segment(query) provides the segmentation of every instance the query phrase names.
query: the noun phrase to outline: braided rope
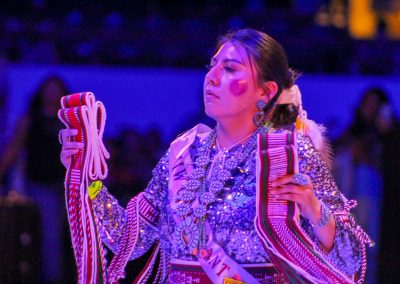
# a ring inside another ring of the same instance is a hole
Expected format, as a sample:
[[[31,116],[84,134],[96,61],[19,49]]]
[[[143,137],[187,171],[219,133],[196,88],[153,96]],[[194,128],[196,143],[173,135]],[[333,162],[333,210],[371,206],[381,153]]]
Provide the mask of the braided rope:
[[[82,224],[81,215],[78,213],[81,212],[81,205],[79,195],[79,188],[70,186],[66,193],[67,210],[69,222],[70,224],[71,232],[78,232],[76,233],[72,233],[71,236],[74,251],[74,255],[76,263],[79,264],[82,263],[83,241],[83,228]],[[78,282],[81,283],[81,277],[83,272],[82,269],[82,265],[77,265],[78,275]]]
[[[127,216],[127,221],[122,234],[122,238],[118,246],[118,250],[111,263],[108,270],[109,280],[110,283],[117,283],[119,279],[124,278],[125,274],[124,270],[129,259],[132,254],[134,249],[136,246],[139,235],[139,219],[149,224],[154,224],[159,217],[159,213],[149,202],[145,197],[143,193],[131,199],[127,206],[126,212]],[[150,277],[157,255],[153,253],[150,263],[143,271],[140,275],[144,276],[141,281],[145,282]],[[156,249],[157,253],[159,250],[159,246],[157,243]]]
[[[125,276],[124,270],[127,263],[137,242],[139,233],[138,218],[139,210],[138,201],[139,197],[135,197],[130,200],[127,206],[126,212],[127,216],[127,221],[122,235],[122,239],[119,244],[117,253],[112,260],[110,265],[108,269],[109,281],[111,283],[117,283],[119,279],[124,278]]]
[[[367,269],[367,257],[366,248],[367,244],[370,247],[374,246],[375,244],[368,235],[356,222],[354,216],[350,214],[350,210],[357,206],[357,200],[348,200],[345,204],[342,212],[337,213],[339,219],[345,223],[349,223],[350,226],[353,227],[356,238],[360,241],[361,247],[362,260],[361,265],[360,276],[357,283],[364,283]]]
[[[162,251],[161,249],[160,251],[160,244],[161,243],[157,242],[148,261],[147,262],[145,267],[132,283],[136,284],[140,284],[147,283],[151,275],[156,262],[159,255]],[[160,269],[160,263],[158,269]]]
[[[152,224],[157,222],[159,214],[153,206],[141,195],[132,199],[129,203],[126,210],[127,216],[127,222],[116,254],[107,271],[104,250],[97,228],[97,219],[92,209],[87,190],[90,181],[104,179],[108,172],[106,162],[109,155],[102,142],[105,120],[105,109],[101,102],[95,101],[93,93],[79,93],[61,98],[62,108],[59,112],[59,119],[68,127],[79,130],[73,141],[84,142],[84,148],[71,158],[71,163],[68,169],[65,182],[66,192],[66,202],[71,232],[71,236],[78,273],[78,283],[117,283],[119,279],[126,277],[124,269],[136,245],[139,234],[138,220],[139,216],[147,223]],[[140,278],[140,283],[149,279],[160,250],[158,243],[150,261]],[[160,280],[166,276],[165,262],[163,259],[163,265],[159,265],[156,278]],[[165,257],[161,253],[160,260]]]
[[[104,179],[107,175],[108,170],[105,160],[110,157],[102,141],[106,115],[104,107],[102,103],[97,101],[92,93],[87,92],[85,93],[79,93],[63,97],[61,103],[62,108],[58,113],[59,118],[67,128],[74,128],[78,130],[78,134],[72,140],[84,143],[84,148],[79,150],[77,154],[71,157],[71,162],[67,172],[65,181],[66,195],[66,202],[69,222],[71,229],[71,236],[78,273],[78,283],[102,283],[106,281],[106,276],[104,252],[97,229],[96,220],[92,210],[90,200],[86,190],[91,180]]]
[[[324,256],[315,249],[312,242],[296,221],[297,213],[297,209],[294,202],[276,200],[270,197],[268,192],[269,182],[277,177],[288,174],[292,174],[296,172],[297,162],[297,153],[293,145],[295,141],[293,134],[280,133],[278,134],[259,134],[258,141],[258,151],[257,162],[261,165],[257,167],[257,215],[255,219],[255,227],[263,243],[267,249],[284,262],[279,261],[279,265],[282,272],[287,276],[290,281],[298,283],[351,283],[353,282],[326,260]]]
[[[366,232],[358,225],[356,223],[354,216],[350,215],[349,216],[349,221],[354,230],[355,235],[360,242],[361,243],[362,257],[361,267],[360,278],[357,282],[358,283],[364,283],[367,267],[367,262],[366,245],[370,246],[371,247],[375,245]],[[353,200],[352,200],[345,205],[345,210],[348,210],[348,212],[353,208],[357,206],[357,202]]]
[[[161,250],[161,258],[163,271],[163,275],[162,279],[166,279],[169,273],[171,264],[170,261],[170,255],[164,252],[164,250]]]

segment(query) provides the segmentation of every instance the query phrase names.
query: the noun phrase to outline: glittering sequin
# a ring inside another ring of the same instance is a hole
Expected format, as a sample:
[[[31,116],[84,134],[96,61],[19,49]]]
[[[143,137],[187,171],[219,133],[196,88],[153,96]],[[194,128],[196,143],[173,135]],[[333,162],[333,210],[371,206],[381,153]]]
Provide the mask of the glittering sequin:
[[[195,217],[204,216],[202,212],[207,211],[207,219],[213,232],[214,239],[232,259],[239,263],[253,263],[270,262],[270,258],[254,229],[253,221],[256,213],[255,204],[256,193],[255,180],[256,163],[254,154],[256,146],[248,154],[246,159],[238,166],[237,162],[243,154],[243,147],[237,147],[225,154],[223,167],[222,160],[216,161],[211,173],[204,193],[211,191],[214,181],[218,181],[223,170],[229,170],[231,175],[224,186],[229,185],[227,189],[219,192],[218,198],[214,199],[209,195],[207,201],[208,207],[195,207],[193,213]],[[323,159],[312,143],[309,137],[298,134],[297,139],[297,145],[299,160],[299,172],[306,174],[311,178],[316,196],[329,207],[336,222],[336,231],[334,245],[327,257],[333,264],[346,274],[351,275],[357,270],[361,262],[361,246],[355,234],[355,225],[345,221],[341,216],[350,214],[345,208],[346,200],[339,191]],[[166,154],[153,172],[153,177],[145,191],[146,198],[160,210],[160,223],[155,231],[146,224],[140,223],[141,231],[140,246],[144,248],[149,247],[156,239],[160,240],[164,251],[171,257],[183,260],[194,260],[195,256],[188,254],[182,243],[177,243],[177,237],[188,236],[189,231],[179,235],[168,198],[168,154]],[[108,192],[103,192],[93,202],[96,214],[103,230],[102,237],[103,241],[109,244],[113,239],[115,249],[125,223],[124,211],[117,205]],[[206,140],[198,138],[189,149],[193,160],[201,156]],[[318,241],[315,236],[310,223],[307,219],[301,218],[301,226],[318,247]],[[210,163],[210,159],[205,158],[196,161],[198,165],[206,166]],[[218,153],[214,149],[211,153],[211,159]],[[112,205],[109,209],[105,206],[111,201]],[[199,171],[198,175],[205,175]],[[183,227],[178,229],[182,231]]]

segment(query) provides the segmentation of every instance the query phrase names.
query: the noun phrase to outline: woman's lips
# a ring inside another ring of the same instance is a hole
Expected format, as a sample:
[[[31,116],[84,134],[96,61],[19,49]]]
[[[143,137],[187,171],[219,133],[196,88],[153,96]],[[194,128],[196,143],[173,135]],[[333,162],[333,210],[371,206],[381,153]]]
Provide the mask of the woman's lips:
[[[206,90],[205,93],[206,100],[208,98],[212,99],[210,98],[215,98],[219,99],[219,96],[218,96],[213,92],[210,90]]]

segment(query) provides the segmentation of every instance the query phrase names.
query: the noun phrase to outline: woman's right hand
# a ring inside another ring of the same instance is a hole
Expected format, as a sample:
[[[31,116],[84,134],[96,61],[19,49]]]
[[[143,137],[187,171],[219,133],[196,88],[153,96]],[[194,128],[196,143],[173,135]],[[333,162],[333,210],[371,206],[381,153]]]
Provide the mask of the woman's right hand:
[[[62,143],[62,150],[60,155],[60,159],[65,168],[68,168],[71,162],[71,156],[78,153],[80,149],[84,148],[84,144],[80,142],[71,142],[71,137],[75,136],[78,134],[78,130],[74,129],[64,129],[60,132]]]

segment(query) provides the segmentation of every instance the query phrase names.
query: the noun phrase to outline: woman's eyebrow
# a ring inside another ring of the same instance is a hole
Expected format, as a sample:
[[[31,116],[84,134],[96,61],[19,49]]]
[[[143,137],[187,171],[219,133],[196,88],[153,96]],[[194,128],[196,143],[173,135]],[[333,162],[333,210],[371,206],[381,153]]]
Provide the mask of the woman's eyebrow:
[[[237,63],[242,65],[246,65],[241,61],[236,59],[225,59],[224,58],[223,63],[228,63],[232,62]],[[217,58],[214,57],[211,59],[211,63],[218,61]]]
[[[236,59],[224,59],[223,61],[224,63],[228,63],[232,62],[237,63],[243,65],[245,64],[241,61]]]

